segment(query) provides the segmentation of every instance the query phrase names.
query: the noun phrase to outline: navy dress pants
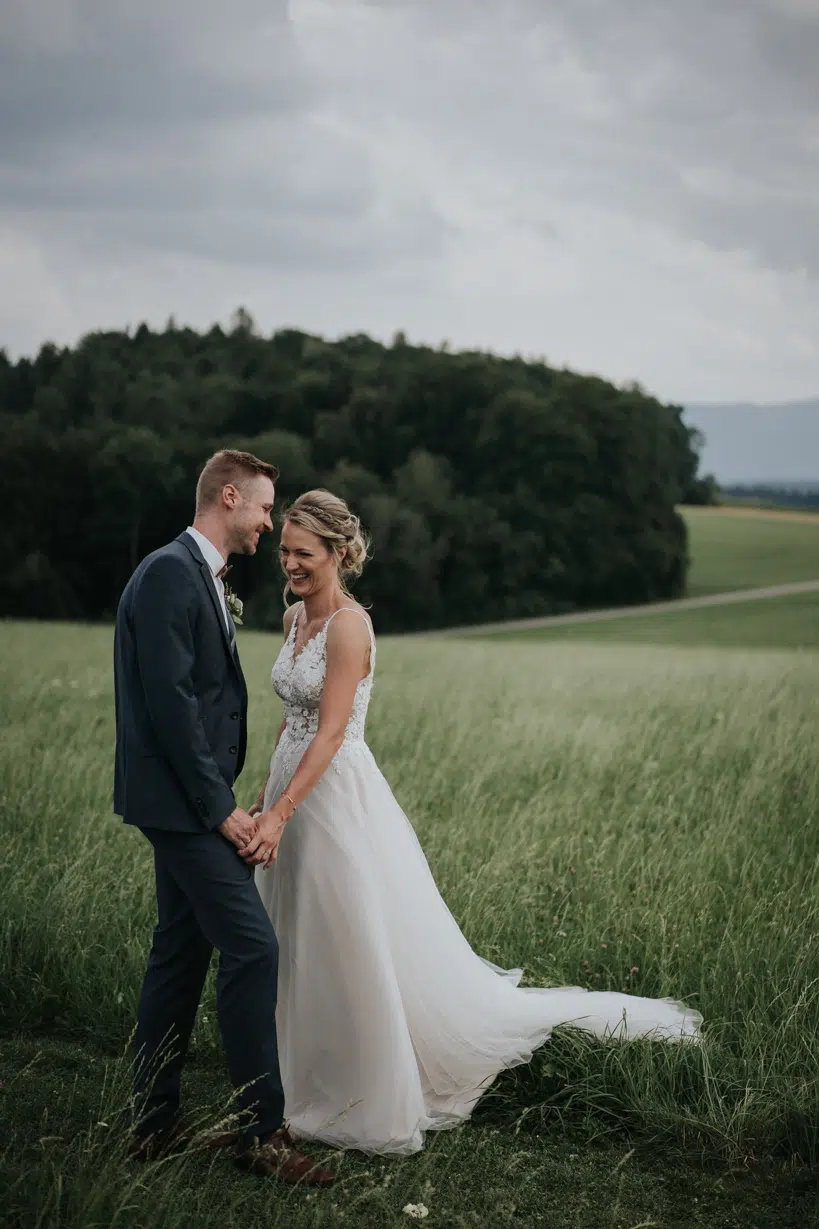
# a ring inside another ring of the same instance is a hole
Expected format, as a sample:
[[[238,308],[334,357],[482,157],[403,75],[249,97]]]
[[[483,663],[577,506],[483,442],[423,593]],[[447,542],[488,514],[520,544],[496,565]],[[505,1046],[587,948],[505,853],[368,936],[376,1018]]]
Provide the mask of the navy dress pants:
[[[238,1093],[242,1117],[242,1145],[265,1139],[283,1124],[284,1096],[279,1065],[275,1016],[279,944],[255,886],[252,869],[241,860],[235,847],[217,831],[195,834],[154,829],[141,829],[154,848],[158,919],[140,999],[136,1034],[135,1095],[137,1132],[144,1135],[170,1126],[179,1109],[181,1072],[213,949],[220,953],[217,981],[218,1019],[231,1080]]]

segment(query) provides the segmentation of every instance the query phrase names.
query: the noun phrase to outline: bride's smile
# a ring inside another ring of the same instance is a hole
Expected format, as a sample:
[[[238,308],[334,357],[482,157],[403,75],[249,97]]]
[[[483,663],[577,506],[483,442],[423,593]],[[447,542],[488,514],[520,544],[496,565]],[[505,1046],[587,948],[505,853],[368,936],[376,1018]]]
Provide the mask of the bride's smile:
[[[282,531],[280,550],[280,561],[287,578],[288,586],[292,593],[308,603],[308,620],[325,617],[331,612],[332,595],[337,586],[338,561],[334,553],[310,532],[285,520]]]

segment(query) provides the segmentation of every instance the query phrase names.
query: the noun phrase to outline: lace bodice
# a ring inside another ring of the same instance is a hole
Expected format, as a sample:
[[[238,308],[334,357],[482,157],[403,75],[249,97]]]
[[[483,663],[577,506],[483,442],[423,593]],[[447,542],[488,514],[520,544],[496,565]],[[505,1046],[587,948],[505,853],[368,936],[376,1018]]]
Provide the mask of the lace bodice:
[[[273,667],[272,686],[283,702],[286,727],[279,744],[279,753],[300,757],[304,750],[304,743],[312,739],[318,729],[319,709],[325,682],[327,658],[326,647],[329,622],[342,612],[338,611],[331,615],[317,634],[307,641],[299,653],[295,654],[297,627],[301,613],[301,608],[295,616],[288,636]],[[352,746],[363,744],[366,717],[372,690],[376,651],[374,635],[368,617],[354,608],[346,607],[341,610],[348,610],[365,621],[370,637],[370,667],[368,675],[359,682],[343,745],[336,758]]]

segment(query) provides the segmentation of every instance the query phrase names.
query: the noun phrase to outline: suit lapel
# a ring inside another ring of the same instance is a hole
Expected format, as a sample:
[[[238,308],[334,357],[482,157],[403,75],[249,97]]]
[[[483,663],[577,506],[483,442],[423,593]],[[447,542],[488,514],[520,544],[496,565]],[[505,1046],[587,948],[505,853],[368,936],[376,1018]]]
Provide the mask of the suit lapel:
[[[220,600],[211,569],[207,563],[203,562],[200,566],[200,570],[215,610],[219,623],[226,650],[229,656],[233,659],[233,650],[225,619],[225,614]]]
[[[238,674],[244,687],[244,680],[235,647],[231,646],[230,636],[228,631],[222,606],[215,583],[212,571],[202,555],[196,542],[187,532],[183,532],[177,538],[189,551],[198,565],[205,587],[209,595],[217,618],[226,652]]]

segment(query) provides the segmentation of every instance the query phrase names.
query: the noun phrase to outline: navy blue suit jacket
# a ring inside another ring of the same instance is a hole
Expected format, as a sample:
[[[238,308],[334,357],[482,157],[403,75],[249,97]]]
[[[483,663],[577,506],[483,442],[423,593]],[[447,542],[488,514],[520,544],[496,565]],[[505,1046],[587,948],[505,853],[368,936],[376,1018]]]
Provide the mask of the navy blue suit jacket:
[[[243,765],[246,751],[247,692],[237,653],[230,648],[230,639],[213,576],[193,538],[185,532],[171,543],[146,557],[138,566],[122,594],[117,612],[114,653],[116,740],[114,811],[136,826],[198,833],[218,827],[236,806],[232,786]]]

